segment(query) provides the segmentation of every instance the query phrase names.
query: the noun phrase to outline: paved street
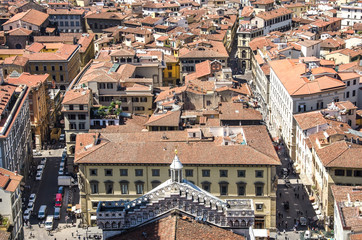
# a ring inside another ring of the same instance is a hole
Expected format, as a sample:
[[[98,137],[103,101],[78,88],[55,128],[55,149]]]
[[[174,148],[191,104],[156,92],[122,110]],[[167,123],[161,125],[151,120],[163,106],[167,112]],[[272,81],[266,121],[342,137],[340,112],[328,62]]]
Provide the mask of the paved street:
[[[285,239],[296,240],[302,239],[299,235],[303,235],[304,231],[308,230],[308,226],[311,227],[315,227],[315,222],[314,224],[313,219],[316,215],[312,205],[306,192],[297,174],[293,174],[291,164],[288,157],[286,157],[285,153],[283,148],[279,151],[279,156],[283,165],[277,168],[277,172],[279,176],[277,195],[277,227],[280,232],[280,235],[278,235],[278,239]],[[290,183],[285,184],[285,180],[283,178],[283,169],[289,169],[289,173],[287,179],[289,179]],[[300,221],[301,216],[302,217],[306,218],[307,222],[305,226],[301,226]],[[289,203],[289,209],[285,206],[288,201]],[[284,235],[284,229],[286,232]]]
[[[66,186],[64,189],[63,201],[61,211],[61,220],[54,220],[54,230],[50,234],[45,230],[44,225],[37,217],[38,212],[41,205],[47,205],[47,215],[54,215],[55,194],[58,192],[58,182],[57,182],[59,166],[63,149],[62,147],[61,149],[42,151],[42,156],[34,157],[33,166],[31,172],[32,176],[30,181],[26,185],[23,196],[25,199],[25,206],[27,206],[29,194],[36,193],[36,199],[33,213],[30,222],[31,228],[24,226],[25,238],[29,240],[31,234],[36,236],[35,239],[73,239],[72,234],[77,237],[82,237],[89,233],[92,234],[99,234],[101,230],[90,228],[88,233],[86,233],[86,229],[78,229],[79,219],[78,221],[70,216],[67,221],[66,218],[67,214],[66,209],[68,202],[75,206],[79,201],[79,195],[77,187],[70,189]],[[47,157],[47,161],[41,181],[36,181],[35,178],[36,168],[40,161],[43,157]],[[74,223],[73,227],[71,227],[72,218]]]

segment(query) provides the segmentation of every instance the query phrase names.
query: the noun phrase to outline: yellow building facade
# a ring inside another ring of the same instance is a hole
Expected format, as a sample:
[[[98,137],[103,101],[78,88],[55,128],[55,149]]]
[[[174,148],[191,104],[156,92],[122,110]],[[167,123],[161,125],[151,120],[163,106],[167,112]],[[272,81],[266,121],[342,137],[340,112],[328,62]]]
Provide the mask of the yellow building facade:
[[[255,228],[261,228],[276,229],[276,188],[277,184],[276,167],[280,162],[271,144],[264,139],[263,148],[271,151],[273,158],[262,154],[253,156],[247,152],[251,151],[252,145],[219,146],[212,140],[199,140],[184,138],[187,133],[183,131],[169,132],[147,132],[122,134],[112,133],[91,133],[77,135],[75,156],[74,163],[79,167],[78,178],[80,182],[80,201],[84,219],[89,224],[94,224],[98,201],[109,201],[123,199],[136,199],[170,178],[169,168],[175,148],[178,148],[178,155],[183,165],[184,178],[214,195],[222,199],[253,199],[255,211]],[[252,127],[260,128],[260,135],[267,134],[264,126],[254,126],[249,128],[245,126],[246,135],[249,141],[255,141],[252,136]],[[84,146],[90,146],[85,151]]]
[[[180,83],[180,67],[179,62],[175,57],[171,56],[165,55],[166,67],[163,71],[163,86],[175,86]]]

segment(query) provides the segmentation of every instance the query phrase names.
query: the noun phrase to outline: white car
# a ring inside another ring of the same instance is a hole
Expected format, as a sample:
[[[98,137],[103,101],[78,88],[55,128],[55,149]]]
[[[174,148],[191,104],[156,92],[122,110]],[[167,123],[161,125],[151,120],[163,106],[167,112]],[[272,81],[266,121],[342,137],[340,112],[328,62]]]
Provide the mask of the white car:
[[[59,141],[64,142],[65,140],[65,134],[60,134]]]
[[[36,180],[41,180],[42,178],[42,171],[38,171],[36,176]]]
[[[38,165],[37,167],[37,171],[43,171],[43,170],[45,166],[43,165]]]
[[[65,161],[61,161],[60,164],[60,168],[64,168],[65,163],[63,162]]]
[[[40,163],[40,164],[45,166],[47,161],[47,158],[43,158]]]
[[[36,198],[36,194],[34,193],[32,193],[29,198],[29,202],[31,202],[35,203]]]
[[[26,209],[23,214],[24,220],[29,220],[32,212],[30,209]]]
[[[58,175],[64,175],[64,169],[62,168],[60,168],[58,172]]]
[[[27,210],[32,211],[33,211],[34,207],[34,202],[29,202],[27,208]]]

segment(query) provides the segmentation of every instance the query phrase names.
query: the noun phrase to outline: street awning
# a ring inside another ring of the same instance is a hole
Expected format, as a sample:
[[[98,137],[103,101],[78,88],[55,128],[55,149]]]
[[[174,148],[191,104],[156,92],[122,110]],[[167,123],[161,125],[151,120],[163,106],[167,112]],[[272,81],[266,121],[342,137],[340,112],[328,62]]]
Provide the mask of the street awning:
[[[97,216],[91,216],[91,220],[97,220]]]
[[[254,237],[265,238],[269,237],[269,231],[266,229],[253,229]]]

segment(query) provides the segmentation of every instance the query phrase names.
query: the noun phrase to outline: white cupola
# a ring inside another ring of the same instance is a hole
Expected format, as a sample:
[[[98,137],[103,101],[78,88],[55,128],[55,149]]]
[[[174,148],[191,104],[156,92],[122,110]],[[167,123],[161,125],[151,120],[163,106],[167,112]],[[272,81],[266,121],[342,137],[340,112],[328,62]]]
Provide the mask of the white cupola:
[[[175,151],[175,156],[171,165],[170,164],[171,176],[171,180],[174,182],[179,182],[179,184],[182,180],[182,172],[183,166],[178,157],[177,153],[178,153],[176,149]]]

